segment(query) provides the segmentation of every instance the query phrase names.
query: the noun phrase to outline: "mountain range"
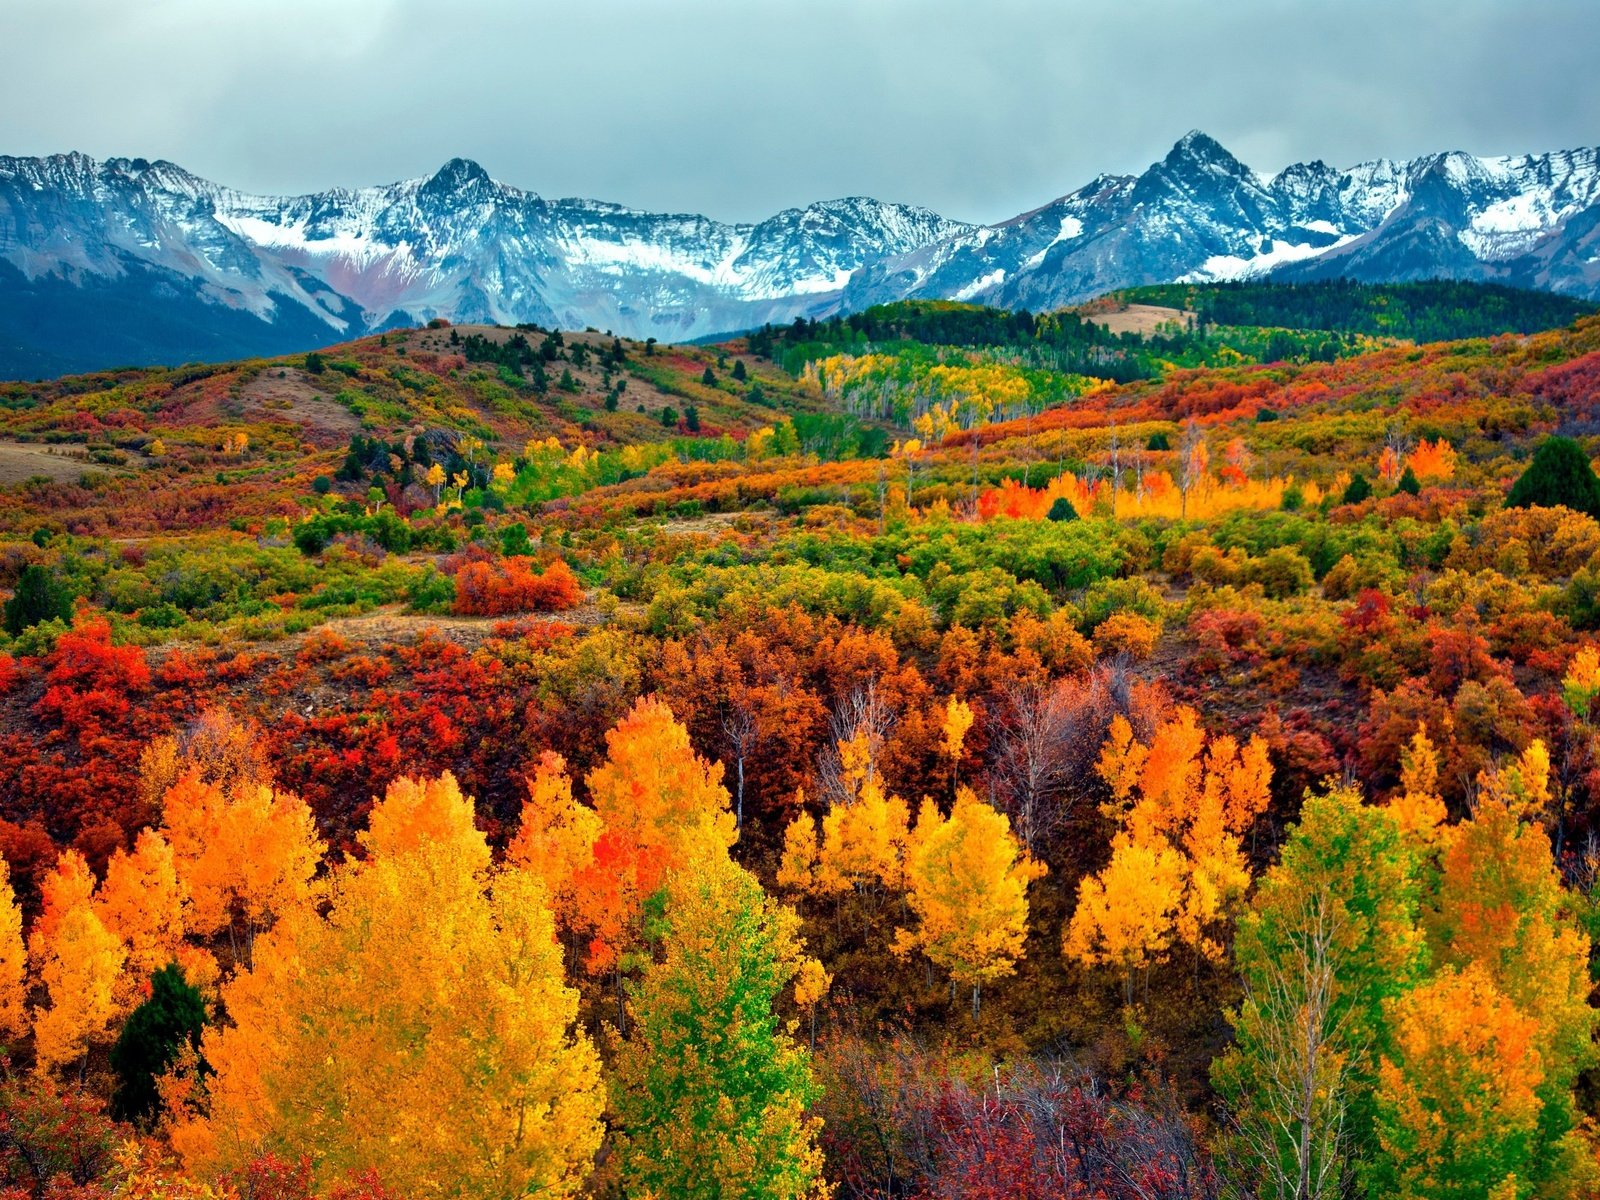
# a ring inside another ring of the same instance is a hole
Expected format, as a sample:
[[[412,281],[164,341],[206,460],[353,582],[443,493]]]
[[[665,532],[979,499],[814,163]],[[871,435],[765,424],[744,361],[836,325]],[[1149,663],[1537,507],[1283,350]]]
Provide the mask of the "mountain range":
[[[0,158],[0,378],[31,377],[131,363],[163,363],[283,353],[429,319],[605,329],[633,337],[680,341],[906,298],[952,299],[1043,311],[1136,284],[1245,278],[1403,280],[1441,277],[1498,282],[1600,299],[1600,148],[1488,159],[1454,152],[1335,168],[1316,160],[1263,177],[1198,130],[1139,175],[1103,175],[1068,195],[994,226],[959,222],[917,206],[854,197],[787,210],[757,224],[727,224],[696,215],[651,213],[582,198],[551,200],[493,180],[479,164],[455,158],[429,177],[388,185],[283,198],[243,193],[202,179],[169,162],[65,155]]]

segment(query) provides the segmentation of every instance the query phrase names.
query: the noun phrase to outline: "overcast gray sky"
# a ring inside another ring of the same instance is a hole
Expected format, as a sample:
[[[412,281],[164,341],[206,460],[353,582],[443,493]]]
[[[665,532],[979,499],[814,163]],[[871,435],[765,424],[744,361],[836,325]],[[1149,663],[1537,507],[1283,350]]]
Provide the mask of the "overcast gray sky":
[[[455,154],[479,160],[496,178],[552,197],[578,195],[746,221],[816,199],[856,194],[925,204],[953,217],[994,222],[1048,201],[1102,172],[1140,171],[1192,126],[1203,129],[1262,171],[1311,157],[1337,164],[1448,149],[1494,154],[1600,145],[1600,0],[1095,0],[951,2],[947,0],[523,0],[0,0],[0,154],[65,152],[169,158],[208,178],[252,191],[297,192],[425,175]]]

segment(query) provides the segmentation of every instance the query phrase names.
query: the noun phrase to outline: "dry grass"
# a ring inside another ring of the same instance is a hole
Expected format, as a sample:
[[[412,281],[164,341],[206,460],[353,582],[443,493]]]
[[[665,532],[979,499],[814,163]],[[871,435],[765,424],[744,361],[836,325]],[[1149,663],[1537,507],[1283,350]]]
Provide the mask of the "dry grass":
[[[0,441],[0,486],[9,486],[36,477],[44,477],[59,483],[77,482],[86,472],[97,469],[81,447],[51,446],[13,442]]]

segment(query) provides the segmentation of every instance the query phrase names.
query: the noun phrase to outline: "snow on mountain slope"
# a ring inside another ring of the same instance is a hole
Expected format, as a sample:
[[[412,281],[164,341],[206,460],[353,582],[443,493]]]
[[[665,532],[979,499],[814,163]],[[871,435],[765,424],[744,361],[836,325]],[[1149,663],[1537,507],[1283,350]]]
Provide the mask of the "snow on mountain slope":
[[[685,339],[908,297],[957,299],[1044,310],[1137,283],[1250,277],[1400,279],[1446,276],[1513,283],[1600,298],[1600,150],[1495,158],[1447,152],[1403,162],[1379,159],[1343,170],[1311,161],[1262,177],[1197,130],[1139,176],[1104,176],[1044,206],[992,227],[960,223],[922,208],[855,197],[789,209],[757,224],[729,224],[690,214],[657,214],[586,199],[553,200],[497,182],[475,163],[456,158],[425,179],[293,197],[250,195],[206,181],[169,162],[84,157],[0,158],[0,314],[48,292],[53,312],[72,312],[74,295],[99,322],[123,321],[110,342],[127,351],[172,355],[276,352],[429,318],[607,328],[630,336]],[[78,368],[105,362],[88,330],[51,330],[52,354]]]

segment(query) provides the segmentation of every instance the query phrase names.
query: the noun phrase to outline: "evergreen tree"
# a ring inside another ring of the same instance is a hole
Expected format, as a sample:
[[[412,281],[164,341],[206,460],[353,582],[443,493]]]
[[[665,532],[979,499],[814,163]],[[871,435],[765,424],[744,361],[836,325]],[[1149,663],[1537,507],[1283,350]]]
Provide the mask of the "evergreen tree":
[[[665,406],[661,409],[659,418],[663,427],[668,428],[674,427],[678,423],[679,416],[676,410],[670,406]]]
[[[1351,478],[1341,498],[1341,504],[1358,504],[1363,502],[1372,495],[1372,488],[1370,483],[1363,474],[1357,472]]]
[[[357,481],[363,478],[371,450],[365,437],[359,433],[352,435],[345,458],[335,475],[336,479],[347,482]]]
[[[714,387],[717,381],[711,365],[707,365],[702,375],[701,382],[704,386],[710,387]]]
[[[686,408],[684,416],[686,427],[691,432],[699,432],[701,428],[700,420],[697,408],[691,405]]]
[[[51,619],[70,621],[72,617],[74,597],[71,591],[57,581],[51,572],[37,564],[29,564],[19,575],[14,596],[4,604],[4,626],[9,635],[16,636],[35,625]]]
[[[167,964],[150,977],[150,995],[131,1013],[110,1053],[110,1063],[118,1079],[112,1099],[112,1114],[118,1119],[141,1124],[156,1114],[160,1103],[156,1080],[172,1067],[185,1045],[197,1051],[206,1022],[205,1004],[198,990],[187,982],[177,964]]]
[[[325,370],[325,362],[320,353],[313,351],[306,354],[304,362],[304,367],[307,372],[314,375],[321,375]]]
[[[1414,496],[1419,495],[1421,488],[1420,482],[1412,468],[1408,465],[1398,481],[1396,486],[1397,492],[1402,492]]]
[[[1047,519],[1054,522],[1075,521],[1079,519],[1078,513],[1067,497],[1062,496],[1057,498],[1053,503],[1047,514]]]
[[[1562,506],[1600,518],[1600,479],[1596,478],[1587,456],[1577,442],[1569,438],[1552,436],[1541,442],[1530,464],[1513,486],[1506,500],[1507,507],[1549,507]]]
[[[1171,447],[1169,437],[1163,432],[1157,432],[1150,435],[1145,448],[1150,451],[1169,451]]]
[[[743,360],[736,360],[732,370],[732,378],[736,381],[742,382],[746,380],[748,372],[745,366]]]

